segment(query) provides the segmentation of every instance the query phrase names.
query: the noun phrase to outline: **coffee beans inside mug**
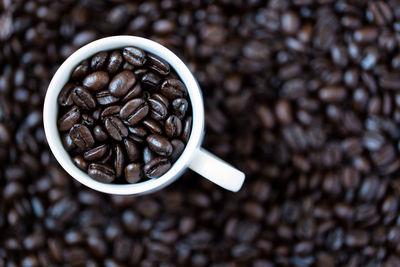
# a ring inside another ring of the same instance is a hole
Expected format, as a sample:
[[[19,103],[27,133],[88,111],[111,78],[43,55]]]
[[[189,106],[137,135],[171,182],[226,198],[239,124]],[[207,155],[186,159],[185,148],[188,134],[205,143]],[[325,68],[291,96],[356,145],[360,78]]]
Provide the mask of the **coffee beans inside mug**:
[[[127,47],[111,51],[103,51],[80,63],[73,71],[69,81],[58,96],[59,110],[58,129],[63,137],[65,149],[69,152],[73,162],[80,169],[87,172],[90,177],[98,181],[108,183],[134,183],[149,179],[158,178],[167,172],[183,151],[190,134],[191,124],[191,108],[186,87],[170,67],[168,63],[161,58],[134,47]],[[128,64],[132,67],[124,68]]]

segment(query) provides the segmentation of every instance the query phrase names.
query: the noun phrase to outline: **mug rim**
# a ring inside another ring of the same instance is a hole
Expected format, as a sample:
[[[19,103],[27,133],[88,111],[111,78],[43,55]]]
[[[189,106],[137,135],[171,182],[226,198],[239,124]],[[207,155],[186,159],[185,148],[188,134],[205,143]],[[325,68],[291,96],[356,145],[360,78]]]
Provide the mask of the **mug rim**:
[[[55,73],[48,87],[45,98],[43,110],[43,117],[44,129],[47,141],[54,156],[67,173],[79,182],[95,190],[105,193],[123,195],[145,194],[161,189],[168,185],[177,179],[188,166],[193,155],[200,147],[204,133],[204,108],[203,99],[199,85],[191,72],[183,61],[170,50],[157,42],[141,37],[125,35],[120,35],[99,39],[87,44],[76,51],[65,60]],[[156,55],[168,62],[175,71],[187,88],[192,108],[192,127],[189,139],[182,154],[167,172],[160,177],[137,183],[131,184],[120,184],[104,183],[94,180],[86,173],[73,164],[71,157],[63,146],[57,125],[58,107],[58,103],[57,99],[61,90],[69,80],[73,70],[79,63],[88,58],[101,51],[108,51],[114,49],[122,48],[128,46],[134,46]]]

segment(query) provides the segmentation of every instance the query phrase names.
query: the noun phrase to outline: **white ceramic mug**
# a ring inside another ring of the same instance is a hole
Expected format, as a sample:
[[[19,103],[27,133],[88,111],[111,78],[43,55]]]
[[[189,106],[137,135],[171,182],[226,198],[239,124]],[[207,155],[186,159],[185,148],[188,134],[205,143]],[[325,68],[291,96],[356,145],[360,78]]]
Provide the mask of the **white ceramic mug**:
[[[81,183],[95,190],[110,194],[129,195],[149,193],[161,189],[176,180],[188,167],[202,176],[226,189],[236,192],[240,189],[244,181],[245,175],[227,163],[201,148],[204,131],[204,110],[202,94],[197,82],[188,68],[173,52],[161,45],[148,39],[134,36],[114,36],[97,40],[86,45],[75,52],[61,65],[50,82],[45,99],[43,112],[44,128],[48,143],[55,157],[63,168],[74,178]],[[161,177],[133,184],[109,184],[100,182],[91,178],[84,172],[74,165],[68,153],[63,146],[57,126],[58,104],[57,99],[61,90],[68,81],[73,70],[79,63],[101,51],[123,48],[129,46],[134,46],[159,56],[168,62],[181,79],[187,88],[192,107],[193,117],[191,134],[183,153],[167,172]]]

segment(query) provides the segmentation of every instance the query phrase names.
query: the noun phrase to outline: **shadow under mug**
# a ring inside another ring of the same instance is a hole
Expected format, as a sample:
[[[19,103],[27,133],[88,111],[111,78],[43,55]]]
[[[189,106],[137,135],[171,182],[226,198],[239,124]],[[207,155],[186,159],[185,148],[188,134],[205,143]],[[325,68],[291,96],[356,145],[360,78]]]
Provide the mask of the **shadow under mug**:
[[[80,48],[64,61],[51,80],[46,94],[43,111],[44,130],[50,149],[61,166],[74,178],[81,183],[95,190],[109,194],[130,195],[150,193],[163,188],[177,179],[188,167],[212,182],[228,190],[236,192],[241,188],[245,178],[244,174],[219,158],[200,147],[204,133],[204,111],[203,100],[200,88],[195,78],[186,65],[171,51],[160,44],[145,38],[133,36],[113,36],[94,41]],[[84,172],[74,165],[68,153],[64,148],[57,126],[58,104],[57,99],[61,90],[68,81],[74,68],[82,61],[101,51],[123,48],[128,46],[134,46],[156,55],[166,60],[175,71],[187,88],[192,107],[192,125],[191,134],[184,150],[180,157],[165,174],[160,177],[133,184],[109,184],[100,182],[91,178]]]

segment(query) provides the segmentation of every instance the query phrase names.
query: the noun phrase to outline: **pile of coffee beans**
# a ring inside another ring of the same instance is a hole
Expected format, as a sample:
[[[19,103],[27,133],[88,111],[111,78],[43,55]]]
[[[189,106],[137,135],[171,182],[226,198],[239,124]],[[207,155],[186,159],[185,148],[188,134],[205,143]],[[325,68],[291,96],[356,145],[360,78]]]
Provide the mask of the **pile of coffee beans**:
[[[70,153],[73,163],[95,180],[107,183],[135,183],[145,178],[158,178],[167,172],[182,153],[190,135],[192,119],[190,102],[186,87],[166,61],[159,57],[136,47],[126,47],[118,50],[100,52],[76,66],[72,73],[69,81],[62,89],[58,97],[59,111],[58,128],[62,137],[64,147]]]
[[[400,1],[324,0],[194,0],[99,1],[1,0],[0,6],[0,97],[0,266],[256,266],[352,266],[400,266],[400,91]],[[163,44],[179,55],[190,68],[198,80],[203,92],[206,114],[205,148],[226,160],[246,173],[246,182],[238,193],[227,192],[190,171],[168,187],[150,195],[135,197],[110,196],[85,188],[65,173],[52,156],[45,139],[42,124],[42,104],[50,79],[62,62],[79,47],[98,38],[120,34],[143,36]]]

